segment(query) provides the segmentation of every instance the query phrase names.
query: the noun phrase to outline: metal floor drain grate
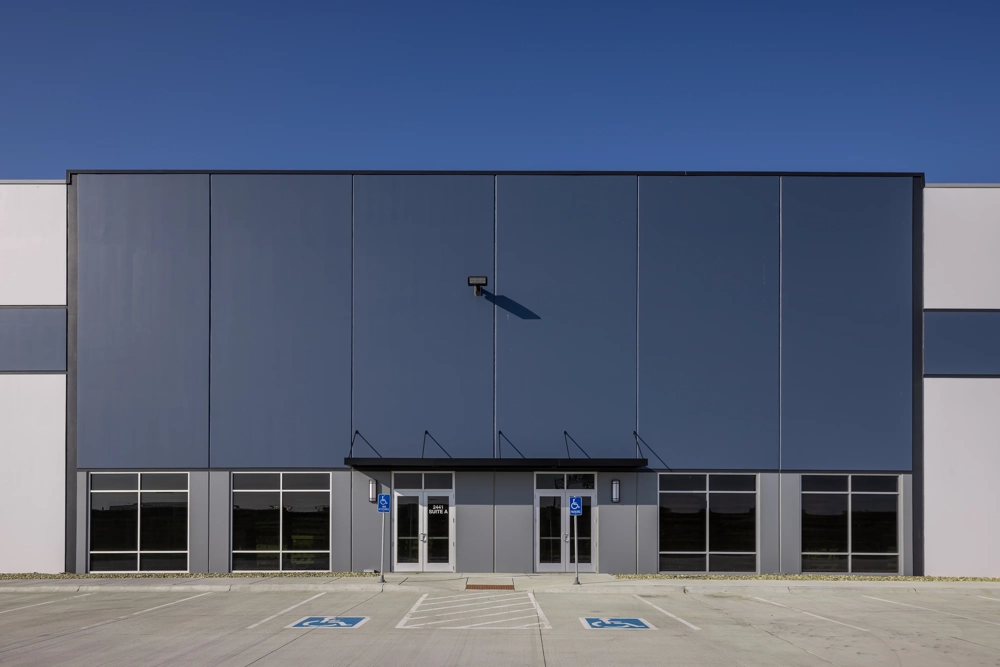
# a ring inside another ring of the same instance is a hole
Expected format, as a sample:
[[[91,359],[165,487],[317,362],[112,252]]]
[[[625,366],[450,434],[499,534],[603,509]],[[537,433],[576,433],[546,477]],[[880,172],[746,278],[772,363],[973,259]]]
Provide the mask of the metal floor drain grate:
[[[513,584],[467,584],[464,590],[514,590]]]

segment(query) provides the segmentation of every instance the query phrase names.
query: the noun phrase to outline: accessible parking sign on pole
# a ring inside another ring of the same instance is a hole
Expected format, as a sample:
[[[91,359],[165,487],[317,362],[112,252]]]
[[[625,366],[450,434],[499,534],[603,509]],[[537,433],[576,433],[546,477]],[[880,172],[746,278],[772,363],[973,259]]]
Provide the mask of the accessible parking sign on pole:
[[[382,516],[381,543],[380,556],[380,583],[385,583],[384,572],[384,559],[385,517],[390,511],[391,503],[390,494],[378,494],[377,499],[377,507],[378,511]]]
[[[573,545],[575,568],[575,578],[574,585],[580,585],[579,576],[579,562],[578,539],[578,528],[577,517],[582,516],[582,497],[572,496],[569,499],[569,509],[573,522],[574,541]]]

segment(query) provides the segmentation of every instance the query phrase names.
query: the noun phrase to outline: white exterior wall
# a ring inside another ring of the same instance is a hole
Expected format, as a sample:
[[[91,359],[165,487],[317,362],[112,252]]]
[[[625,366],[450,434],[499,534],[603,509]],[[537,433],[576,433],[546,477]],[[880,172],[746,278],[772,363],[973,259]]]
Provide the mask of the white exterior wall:
[[[58,573],[65,570],[65,436],[66,377],[62,374],[42,375],[0,374],[0,537],[0,572],[7,573],[43,572]]]
[[[928,378],[924,380],[924,547],[926,575],[946,576],[1000,576],[1000,532],[995,530],[1000,504],[1000,486],[996,482],[996,472],[1000,467],[1000,378]],[[924,191],[924,308],[970,309],[1000,309],[1000,187],[928,186]]]
[[[66,258],[67,236],[66,213],[66,184],[59,182],[0,182],[0,305],[66,305]]]
[[[937,576],[1000,576],[1000,532],[997,528],[1000,505],[1000,487],[997,483],[997,472],[1000,468],[1000,378],[929,378],[924,381],[925,495],[925,574]]]

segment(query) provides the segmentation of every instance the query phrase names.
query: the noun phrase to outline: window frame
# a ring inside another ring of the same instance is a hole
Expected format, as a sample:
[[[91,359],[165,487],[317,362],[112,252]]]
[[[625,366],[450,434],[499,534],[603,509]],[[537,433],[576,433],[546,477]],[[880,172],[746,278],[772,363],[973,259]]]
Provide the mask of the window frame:
[[[657,482],[657,572],[669,574],[750,574],[750,572],[710,570],[712,555],[753,555],[755,559],[754,573],[760,572],[760,483],[759,472],[697,472],[691,471],[675,472],[658,472]],[[705,499],[705,549],[701,551],[664,551],[659,549],[660,529],[660,499],[663,494],[701,494]],[[711,496],[713,494],[754,495],[755,500],[755,552],[713,551],[709,549],[711,505]],[[660,555],[675,555],[704,556],[705,566],[704,570],[675,571],[659,569],[659,559]],[[674,475],[703,475],[705,479],[704,490],[660,490],[660,478]],[[754,491],[717,490],[712,492],[710,476],[752,476],[754,480]]]
[[[144,573],[160,574],[173,573],[190,573],[191,529],[191,476],[189,471],[89,471],[87,475],[87,556],[86,571],[91,574],[91,555],[96,554],[134,554],[136,558],[136,570],[97,570],[102,574],[121,574]],[[136,550],[101,550],[95,551],[91,550],[93,494],[136,493],[137,501]],[[182,551],[176,550],[143,550],[141,541],[142,519],[142,493],[152,494],[157,493],[184,493],[186,505],[186,537],[187,549]],[[185,554],[186,566],[184,570],[142,570],[141,565],[142,554],[181,554]],[[144,474],[151,475],[172,474],[179,475],[183,474],[187,480],[186,489],[154,489],[142,490],[142,478]],[[136,489],[113,489],[93,490],[93,475],[103,476],[120,475],[136,475]]]
[[[802,557],[818,555],[847,557],[847,571],[811,572],[809,574],[857,574],[869,576],[901,575],[903,568],[904,551],[903,536],[903,480],[901,474],[873,473],[829,473],[817,472],[800,474],[800,508],[802,507],[801,496],[810,495],[836,495],[847,496],[847,552],[805,552],[801,546],[802,523],[803,519],[801,509],[799,518],[800,540],[800,571],[806,573],[802,565]],[[896,552],[853,552],[853,495],[867,495],[896,496]],[[897,568],[895,572],[854,571],[853,556],[884,556],[897,558]],[[847,491],[803,491],[801,479],[807,476],[847,477]],[[854,491],[853,477],[892,477],[896,479],[896,491]]]
[[[229,568],[232,573],[293,572],[332,572],[332,547],[333,537],[332,522],[334,509],[332,500],[333,486],[332,471],[255,471],[234,471],[230,473],[230,489]],[[328,520],[328,541],[326,549],[300,550],[287,550],[283,549],[284,535],[284,493],[327,493],[330,510]],[[234,550],[233,545],[234,515],[236,495],[242,493],[279,493],[278,516],[278,550]],[[328,568],[318,570],[284,569],[283,555],[298,553],[317,554],[328,554]],[[233,568],[234,555],[242,553],[257,554],[277,554],[278,568],[273,570],[247,570]],[[235,477],[242,474],[279,474],[279,489],[235,489]],[[284,476],[288,475],[307,474],[323,474],[328,477],[328,489],[285,489]]]

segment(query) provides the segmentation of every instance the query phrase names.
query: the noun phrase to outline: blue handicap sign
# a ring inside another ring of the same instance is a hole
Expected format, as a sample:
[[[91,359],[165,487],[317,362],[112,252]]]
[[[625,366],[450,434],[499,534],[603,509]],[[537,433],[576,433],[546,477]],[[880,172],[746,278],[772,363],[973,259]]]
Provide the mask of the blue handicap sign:
[[[350,629],[358,627],[368,620],[369,617],[359,616],[308,616],[285,627],[290,628],[310,629],[315,628]]]
[[[580,619],[585,628],[592,629],[656,629],[650,623],[640,618],[603,618],[583,617]]]
[[[580,497],[570,497],[569,502],[570,516],[581,516],[583,507],[582,498]]]
[[[390,512],[390,494],[378,494],[378,500],[377,504],[379,513],[386,513]]]

